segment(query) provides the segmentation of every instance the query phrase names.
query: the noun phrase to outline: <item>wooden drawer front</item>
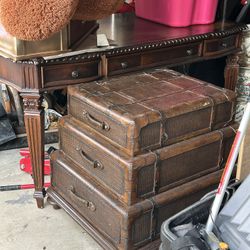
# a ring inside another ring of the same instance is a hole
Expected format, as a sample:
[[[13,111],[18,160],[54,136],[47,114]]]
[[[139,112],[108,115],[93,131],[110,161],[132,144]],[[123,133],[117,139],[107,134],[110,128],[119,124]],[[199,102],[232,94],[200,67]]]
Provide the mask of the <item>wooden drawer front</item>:
[[[117,74],[119,73],[128,71],[141,65],[141,56],[136,54],[137,55],[132,54],[132,55],[116,57],[112,57],[108,58],[108,74],[110,75]]]
[[[187,196],[189,197],[182,197],[182,199],[179,199],[168,204],[164,204],[163,206],[157,208],[156,211],[156,219],[157,223],[156,228],[156,232],[155,230],[156,235],[160,235],[162,223],[172,216],[177,213],[176,211],[178,206],[178,211],[180,211],[184,209],[198,201],[205,195],[218,187],[219,178],[218,173],[213,184],[211,186],[195,191],[197,192],[191,193]],[[200,185],[200,181],[195,183],[199,186]]]
[[[170,72],[164,71],[164,69],[142,72],[124,77],[115,77],[96,82],[94,82],[92,87],[88,84],[82,84],[78,86],[72,86],[68,88],[69,98],[69,114],[96,130],[97,132],[106,137],[109,142],[122,151],[131,156],[135,156],[149,150],[153,150],[162,146],[169,145],[195,136],[200,135],[225,126],[231,121],[232,115],[234,98],[233,95],[219,88],[215,88],[210,85],[200,81],[180,75],[171,76]]]
[[[172,117],[168,119],[166,119],[165,126],[165,132],[167,136],[167,139],[164,145],[169,145],[179,141],[187,139],[192,137],[198,135],[211,131],[211,118],[212,110],[209,106],[209,108],[202,109],[187,113],[174,117]]]
[[[71,158],[74,162],[80,166],[92,176],[110,189],[114,191],[120,195],[124,195],[124,183],[126,178],[124,169],[122,165],[113,157],[109,155],[103,151],[98,147],[92,143],[90,138],[86,138],[80,137],[75,133],[65,128],[60,128],[60,147],[67,156]]]
[[[156,150],[154,154],[158,155],[158,160],[156,164],[154,164],[140,168],[137,175],[138,180],[137,182],[137,195],[139,198],[152,196],[157,189],[157,193],[159,193],[182,184],[206,174],[219,170],[222,158],[222,137],[223,129],[222,131],[218,131],[199,136],[192,139],[188,140]],[[155,170],[158,173],[155,175]]]
[[[143,166],[137,173],[136,193],[136,194],[138,198],[141,198],[149,197],[155,194],[155,171],[157,166],[154,164],[152,164],[148,166]]]
[[[232,102],[224,102],[226,103],[222,103],[215,106],[214,119],[213,123],[213,127],[212,129],[214,130],[218,128],[222,127],[230,123],[233,119],[234,107],[234,103]]]
[[[75,209],[87,220],[97,229],[114,243],[119,244],[121,239],[121,216],[117,210],[112,206],[107,198],[83,178],[76,174],[69,166],[60,164],[57,162],[52,162],[52,185],[55,190]]]
[[[232,91],[224,89],[222,89],[210,84],[206,84],[201,87],[200,86],[193,89],[191,90],[197,94],[210,96],[209,97],[213,100],[214,105],[213,106],[212,129],[213,130],[227,126],[233,120],[235,101],[236,103],[236,93]]]
[[[130,240],[133,245],[137,245],[145,241],[146,240],[150,240],[152,236],[152,231],[151,233],[152,228],[150,226],[152,222],[152,216],[153,212],[151,208],[150,210],[146,212],[142,211],[142,213],[139,218],[136,218],[133,222],[132,227],[131,238]],[[132,249],[136,249],[138,248],[134,248]]]
[[[204,42],[204,56],[210,56],[218,54],[238,48],[237,47],[237,35],[233,35],[233,36],[226,37],[222,39],[216,39],[208,40]]]
[[[197,148],[195,148],[161,161],[159,165],[160,178],[159,185],[159,192],[192,180],[213,171],[220,169],[221,157],[222,139],[217,133],[217,140],[208,144],[203,142],[203,145],[201,145]],[[197,140],[190,141],[190,145],[192,148],[196,142],[196,144],[201,143],[198,141],[203,139],[201,135]],[[204,138],[204,141],[209,138]],[[185,145],[183,142],[183,147]]]
[[[143,150],[149,147],[149,148],[153,148],[155,144],[157,148],[158,146],[159,148],[161,137],[161,123],[159,122],[155,122],[144,127],[140,130],[139,141],[140,148]]]
[[[230,126],[221,130],[208,133],[191,139],[131,158],[122,153],[102,138],[94,133],[94,131],[87,126],[79,126],[79,122],[71,117],[64,117],[60,122],[60,149],[77,164],[84,174],[88,174],[92,178],[96,180],[101,186],[108,190],[123,203],[127,205],[131,205],[162,192],[204,175],[215,171],[221,168],[222,159],[224,155],[224,142],[229,147],[233,142],[228,140],[234,136],[234,131]]]
[[[42,69],[43,73],[43,83],[44,87],[51,87],[59,85],[64,85],[80,83],[89,80],[93,80],[98,78],[98,74],[99,62],[97,61],[91,61],[93,62],[89,62],[70,64],[49,66]]]
[[[162,193],[155,196],[150,199],[146,199],[141,202],[129,207],[124,206],[111,196],[103,188],[86,176],[82,177],[75,172],[75,166],[61,158],[61,159],[52,160],[52,187],[49,191],[51,194],[51,189],[62,197],[65,201],[61,204],[62,207],[70,205],[75,211],[70,211],[72,215],[76,211],[82,219],[88,222],[87,231],[90,227],[93,236],[93,230],[98,235],[104,238],[104,241],[108,241],[115,247],[111,248],[123,250],[137,249],[158,237],[159,229],[162,222],[192,203],[200,199],[207,192],[213,190],[219,181],[222,170],[202,177],[198,179]]]
[[[94,108],[86,103],[81,101],[73,96],[69,96],[69,109],[68,111],[70,115],[71,115],[80,121],[95,129],[104,136],[113,141],[124,147],[127,147],[127,132],[128,128],[124,126],[120,123],[119,122],[114,120],[107,116],[102,112]]]
[[[142,57],[142,65],[149,66],[161,65],[166,63],[169,64],[173,64],[179,62],[181,62],[185,57],[185,60],[198,58],[201,54],[201,43],[195,43],[191,44],[182,46],[177,46],[173,48],[169,48],[165,49],[157,50],[143,54]]]

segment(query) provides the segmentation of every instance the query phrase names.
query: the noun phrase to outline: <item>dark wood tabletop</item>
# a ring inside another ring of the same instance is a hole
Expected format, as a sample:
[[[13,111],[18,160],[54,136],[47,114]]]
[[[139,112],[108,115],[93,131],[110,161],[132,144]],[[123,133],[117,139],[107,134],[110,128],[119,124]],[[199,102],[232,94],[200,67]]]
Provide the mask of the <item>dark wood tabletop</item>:
[[[220,36],[220,37],[229,35],[238,32],[238,29],[242,29],[246,25],[231,23],[233,22],[223,22],[225,23],[218,22],[213,24],[203,25],[195,25],[187,27],[181,27],[177,28],[175,27],[171,27],[153,22],[137,17],[132,13],[125,14],[118,14],[108,18],[100,21],[100,27],[98,33],[102,33],[106,34],[108,38],[114,41],[113,45],[119,48],[131,46],[136,46],[139,44],[146,44],[172,41],[172,43],[181,40],[186,37],[186,43],[196,39],[202,39],[212,37]]]

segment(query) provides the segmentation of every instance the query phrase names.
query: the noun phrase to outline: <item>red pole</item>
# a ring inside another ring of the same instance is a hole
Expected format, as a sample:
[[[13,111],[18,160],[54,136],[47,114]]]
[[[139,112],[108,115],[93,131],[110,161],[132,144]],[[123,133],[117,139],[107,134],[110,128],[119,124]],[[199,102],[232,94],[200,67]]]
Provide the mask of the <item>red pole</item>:
[[[19,185],[12,185],[4,186],[0,186],[0,191],[12,191],[17,190],[32,189],[35,187],[34,184],[23,184]],[[44,187],[50,187],[51,183],[46,183],[45,182]]]

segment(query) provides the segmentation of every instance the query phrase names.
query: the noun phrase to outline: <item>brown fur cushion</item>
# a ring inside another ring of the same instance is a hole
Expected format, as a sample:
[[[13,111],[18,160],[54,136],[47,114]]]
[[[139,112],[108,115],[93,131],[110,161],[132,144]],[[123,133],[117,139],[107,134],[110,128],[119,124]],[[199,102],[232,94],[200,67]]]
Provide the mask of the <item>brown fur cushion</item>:
[[[107,16],[112,14],[121,8],[122,5],[124,1],[122,0],[79,0],[79,4],[77,8],[76,12],[73,18],[73,19],[90,21],[93,20],[101,19]]]
[[[0,20],[2,24],[8,33],[20,39],[25,40],[41,40],[47,38],[53,34],[59,31],[70,21],[76,10],[79,0],[0,0]]]

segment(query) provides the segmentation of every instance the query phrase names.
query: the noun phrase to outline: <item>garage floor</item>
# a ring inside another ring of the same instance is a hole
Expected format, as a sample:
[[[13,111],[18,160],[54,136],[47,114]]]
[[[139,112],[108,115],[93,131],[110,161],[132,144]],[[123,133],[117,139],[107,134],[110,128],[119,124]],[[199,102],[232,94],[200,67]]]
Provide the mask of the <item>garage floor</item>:
[[[0,192],[0,207],[1,211],[0,222],[0,249],[3,250],[83,250],[97,250],[101,249],[99,245],[62,210],[54,210],[47,202],[44,209],[37,209],[36,207],[35,200],[32,198],[33,190],[21,190],[17,191]],[[0,154],[0,185],[23,184],[33,183],[30,175],[22,172],[19,168],[19,150],[1,151]]]

